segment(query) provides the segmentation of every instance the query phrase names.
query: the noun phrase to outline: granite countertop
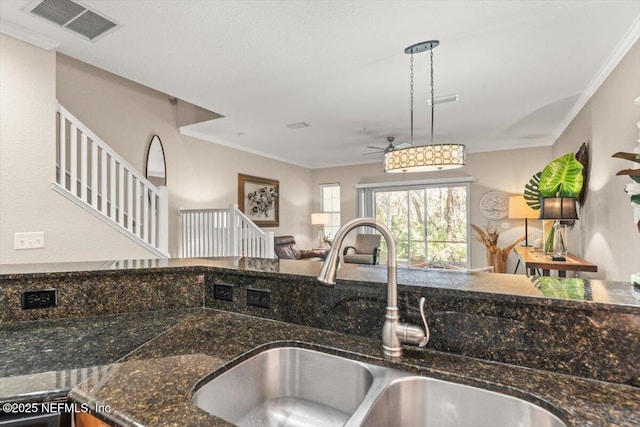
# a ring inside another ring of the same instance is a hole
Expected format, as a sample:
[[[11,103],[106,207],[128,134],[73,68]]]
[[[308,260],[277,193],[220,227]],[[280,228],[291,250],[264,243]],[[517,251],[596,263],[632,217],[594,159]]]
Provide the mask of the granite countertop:
[[[92,376],[104,377],[107,367],[194,313],[198,309],[185,309],[183,310],[163,310],[70,319],[32,321],[0,323],[0,402],[8,402],[48,400],[66,396],[74,386]]]
[[[0,323],[0,402],[45,401],[70,397],[77,402],[110,409],[97,412],[100,417],[124,426],[230,425],[191,404],[192,389],[198,380],[219,369],[227,369],[240,359],[246,358],[266,348],[285,345],[301,346],[443,379],[482,387],[523,398],[554,412],[570,426],[610,425],[623,426],[640,426],[640,388],[592,380],[428,350],[408,348],[400,363],[382,358],[378,335],[366,338],[206,308],[177,309],[69,319],[9,322]],[[431,287],[436,295],[446,300],[457,293],[474,292],[474,299],[522,300],[530,305],[586,309],[589,323],[589,308],[599,305],[633,319],[640,313],[639,292],[629,283],[574,279],[536,278],[514,275],[474,274],[446,271],[399,269],[398,280],[402,285]],[[96,264],[50,265],[39,271],[27,271],[22,267],[0,266],[0,283],[17,289],[32,280],[38,281],[69,277],[71,282],[115,279],[128,275],[135,279],[160,271],[182,271],[204,276],[210,272],[238,272],[243,276],[281,278],[315,282],[321,264],[314,262],[236,258],[210,259],[120,261],[115,263],[99,263],[106,269],[95,272]],[[386,281],[386,268],[345,265],[338,272],[339,286],[377,287]]]
[[[200,379],[216,370],[228,368],[234,364],[266,348],[287,345],[300,346],[438,378],[482,387],[527,399],[555,413],[570,426],[604,425],[631,426],[640,425],[640,389],[632,387],[590,380],[426,350],[407,349],[400,363],[382,358],[379,341],[285,323],[210,309],[201,309],[107,368],[107,374],[90,378],[72,389],[70,397],[77,402],[108,407],[110,412],[103,411],[99,416],[125,426],[170,426],[174,425],[205,426],[226,426],[230,424],[197,408],[191,401],[193,387]]]
[[[552,411],[571,426],[599,425],[640,426],[640,388],[589,380],[428,350],[407,348],[400,363],[382,358],[379,340],[353,336],[217,310],[203,308],[192,310],[167,310],[86,318],[4,323],[0,327],[0,356],[4,363],[0,367],[0,402],[39,401],[66,397],[94,408],[96,404],[109,409],[98,413],[101,418],[125,426],[229,426],[227,422],[205,413],[190,402],[193,388],[200,379],[219,369],[224,369],[267,348],[288,345],[309,348],[441,379],[482,387],[523,398]]]
[[[536,300],[545,305],[552,304],[556,306],[576,307],[586,304],[603,304],[616,306],[629,312],[640,313],[640,287],[627,282],[572,278],[543,277],[512,274],[500,274],[469,272],[439,269],[398,268],[398,284],[412,286],[426,286],[444,291],[458,292],[467,291],[485,295],[489,298],[516,299],[523,298],[530,302]],[[312,280],[319,274],[321,262],[290,260],[222,257],[218,258],[155,259],[141,260],[36,264],[0,264],[0,282],[10,280],[20,280],[47,275],[57,277],[93,276],[144,273],[156,270],[193,271],[203,272],[220,269],[241,272],[246,275],[267,276],[280,275],[285,278],[300,278]],[[353,264],[344,264],[339,268],[337,277],[341,283],[386,283],[387,277],[386,266],[361,266]]]

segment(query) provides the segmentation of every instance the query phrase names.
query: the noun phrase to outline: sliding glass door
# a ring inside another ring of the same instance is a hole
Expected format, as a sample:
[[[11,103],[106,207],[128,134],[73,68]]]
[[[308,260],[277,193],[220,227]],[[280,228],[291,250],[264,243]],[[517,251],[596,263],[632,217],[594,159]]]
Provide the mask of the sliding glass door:
[[[373,190],[373,198],[375,218],[389,227],[396,242],[398,265],[425,265],[440,266],[447,264],[468,266],[468,232],[467,185],[452,185],[450,186],[426,186],[418,188],[379,188]],[[381,261],[386,260],[386,255],[382,255]],[[386,253],[386,244],[381,248]]]

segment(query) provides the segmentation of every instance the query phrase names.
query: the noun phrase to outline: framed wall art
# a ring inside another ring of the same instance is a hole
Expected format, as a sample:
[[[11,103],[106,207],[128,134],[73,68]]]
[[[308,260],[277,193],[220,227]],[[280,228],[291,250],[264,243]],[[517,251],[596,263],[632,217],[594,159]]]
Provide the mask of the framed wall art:
[[[238,205],[240,210],[258,226],[263,227],[275,227],[279,226],[279,181],[242,174],[238,174]]]

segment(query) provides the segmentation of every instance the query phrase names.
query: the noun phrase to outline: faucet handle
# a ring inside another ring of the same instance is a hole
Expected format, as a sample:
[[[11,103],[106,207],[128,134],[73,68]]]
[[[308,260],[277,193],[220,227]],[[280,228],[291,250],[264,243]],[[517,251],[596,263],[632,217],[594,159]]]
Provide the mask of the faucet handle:
[[[426,298],[422,297],[420,301],[420,310],[424,326],[424,331],[422,327],[405,323],[398,323],[396,330],[396,334],[401,343],[415,345],[419,347],[424,347],[428,342],[430,337],[429,330],[424,313],[424,306]]]
[[[424,325],[425,335],[424,339],[417,345],[420,347],[425,347],[428,342],[430,338],[430,333],[428,325],[425,316],[424,311],[424,307],[426,300],[427,299],[423,296],[420,300],[419,307],[420,305],[420,311],[422,320]]]

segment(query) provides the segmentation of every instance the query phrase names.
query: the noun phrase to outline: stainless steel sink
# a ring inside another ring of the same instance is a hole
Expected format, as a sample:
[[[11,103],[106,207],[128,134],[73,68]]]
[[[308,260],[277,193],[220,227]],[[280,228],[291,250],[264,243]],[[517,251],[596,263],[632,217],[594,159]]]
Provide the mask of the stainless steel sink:
[[[514,397],[482,389],[410,374],[401,371],[360,362],[312,350],[288,347],[267,350],[244,361],[205,384],[195,392],[193,400],[196,405],[209,413],[239,426],[287,426],[406,427],[432,426],[437,427],[567,427],[560,419],[550,412],[536,405]]]
[[[373,374],[367,366],[359,362],[310,350],[286,347],[267,350],[243,362],[206,384],[195,393],[193,400],[196,405],[209,413],[239,426],[343,426],[362,402],[373,381]]]
[[[448,427],[515,427],[519,426],[552,427],[565,427],[564,423],[554,415],[538,406],[517,398],[473,387],[422,377],[410,377],[394,380],[377,398],[360,425],[364,427],[425,427],[429,426]]]

